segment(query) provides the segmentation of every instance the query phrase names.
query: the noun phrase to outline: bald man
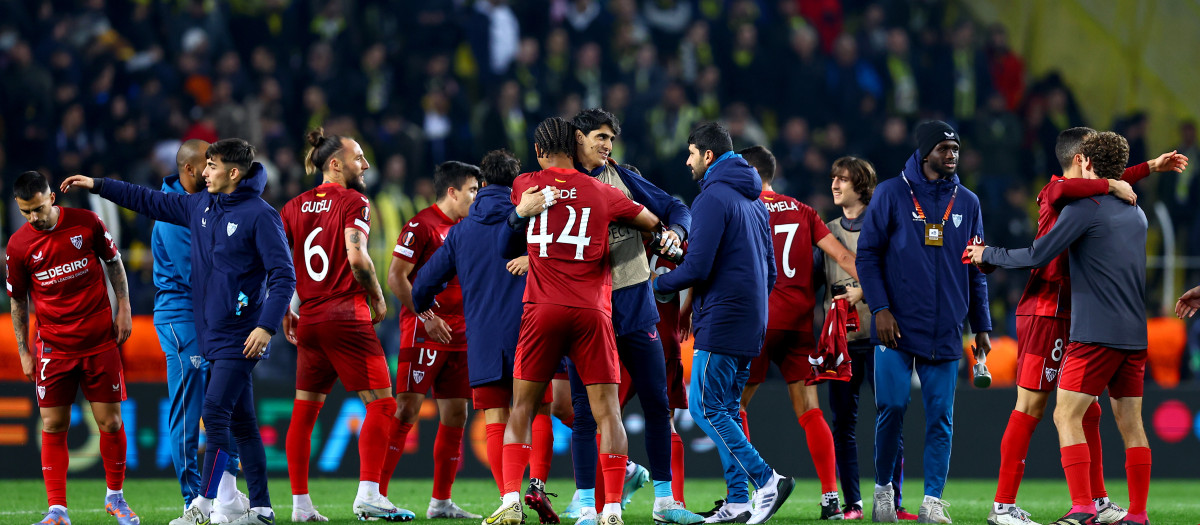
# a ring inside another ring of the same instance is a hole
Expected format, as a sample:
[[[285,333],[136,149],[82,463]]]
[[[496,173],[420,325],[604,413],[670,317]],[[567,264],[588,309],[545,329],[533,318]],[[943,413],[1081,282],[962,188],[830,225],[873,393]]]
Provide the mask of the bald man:
[[[191,268],[190,250],[191,238],[188,228],[158,221],[152,231],[152,252],[154,260],[154,282],[158,290],[155,297],[154,322],[167,365],[170,409],[169,419],[171,455],[180,484],[185,506],[200,493],[200,476],[197,460],[199,425],[210,365],[197,349],[190,282]],[[163,179],[162,192],[192,194],[205,188],[201,176],[209,143],[198,139],[191,139],[181,144],[176,157],[177,172]],[[236,490],[235,479],[238,461],[233,459],[223,476],[211,523],[228,523],[238,518],[248,510],[248,499]]]

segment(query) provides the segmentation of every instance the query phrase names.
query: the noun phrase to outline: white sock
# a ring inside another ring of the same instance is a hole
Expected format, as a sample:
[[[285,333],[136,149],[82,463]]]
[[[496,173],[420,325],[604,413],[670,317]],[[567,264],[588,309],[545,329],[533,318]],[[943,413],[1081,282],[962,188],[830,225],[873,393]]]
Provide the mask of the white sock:
[[[613,503],[606,503],[603,507],[603,514],[607,515],[612,514],[620,517],[622,510],[618,501]]]
[[[1093,500],[1096,507],[1098,511],[1100,511],[1107,507],[1110,503],[1109,497],[1103,497],[1101,498],[1094,498]]]
[[[274,516],[273,508],[269,507],[254,507],[250,510],[261,516],[270,518]]]
[[[231,502],[236,498],[237,484],[236,477],[227,471],[222,473],[221,479],[218,486],[216,501],[222,504],[226,504]]]
[[[356,498],[365,500],[379,495],[379,482],[360,481]]]
[[[190,507],[194,507],[199,508],[204,515],[209,515],[212,511],[212,499],[207,498],[200,496],[196,496],[192,501]]]
[[[885,490],[891,490],[892,484],[890,483],[886,485],[880,485],[876,484],[875,487],[875,491],[877,492]]]
[[[297,495],[293,495],[293,507],[306,510],[313,510],[313,505],[310,494],[299,494]]]
[[[504,494],[502,498],[502,504],[506,506],[520,501],[520,492],[510,492]]]
[[[925,495],[924,497],[923,504],[927,503],[936,502],[940,501],[940,499],[932,496],[930,495]]]
[[[627,459],[626,470],[626,477],[631,476],[637,468],[637,464]]]
[[[437,499],[431,497],[430,506],[439,506],[437,507],[444,506],[452,501],[449,499]]]
[[[108,496],[117,495],[122,495],[124,490],[120,489],[115,490],[111,489],[106,489],[106,499]]]
[[[591,517],[589,518],[595,519],[597,514],[594,507],[586,507],[581,509],[580,514],[582,519]]]
[[[63,513],[67,513],[68,511],[67,507],[60,505],[53,505],[49,507],[49,510],[53,511],[54,510],[58,510],[62,512]]]
[[[654,508],[658,509],[666,507],[670,505],[674,502],[674,497],[656,497],[654,503]]]
[[[727,510],[729,510],[732,514],[736,515],[744,512],[753,510],[750,502],[743,502],[739,503],[731,502],[726,503]]]
[[[998,513],[1007,513],[1014,504],[1007,504],[998,502],[994,502],[994,511]]]

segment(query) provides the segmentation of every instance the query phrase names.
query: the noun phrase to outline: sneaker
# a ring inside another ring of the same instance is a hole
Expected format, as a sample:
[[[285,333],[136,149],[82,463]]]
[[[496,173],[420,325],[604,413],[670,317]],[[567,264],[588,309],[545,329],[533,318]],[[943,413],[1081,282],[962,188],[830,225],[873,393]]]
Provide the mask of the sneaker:
[[[293,507],[291,521],[295,523],[298,522],[329,522],[328,518],[320,514],[315,507],[309,509],[305,509],[297,507]]]
[[[574,493],[571,501],[561,514],[559,514],[560,518],[575,519],[581,519],[581,515],[582,505],[580,497],[580,491],[577,489]]]
[[[820,520],[843,520],[845,518],[840,506],[839,496],[837,492],[830,492],[822,495]]]
[[[1127,516],[1126,518],[1114,525],[1151,525],[1147,516],[1144,522],[1139,522],[1135,520],[1130,518]]]
[[[105,497],[105,509],[108,513],[116,518],[119,525],[140,525],[140,519],[129,507],[122,494],[114,494]]]
[[[749,503],[734,503],[724,502],[722,506],[714,513],[705,519],[704,523],[748,523],[752,515],[752,508]]]
[[[705,518],[686,509],[684,505],[677,501],[672,500],[660,506],[658,502],[656,501],[652,515],[655,523],[662,525],[666,524],[689,525],[693,525],[704,522]]]
[[[239,518],[231,523],[231,525],[275,525],[275,518],[273,513],[269,516],[262,515],[252,510],[250,510]]]
[[[589,509],[583,509],[580,513],[578,520],[575,525],[598,525],[598,517],[594,508]]]
[[[610,513],[606,513],[599,516],[599,525],[624,525],[623,521],[622,516],[616,514]],[[639,465],[638,468],[642,468]]]
[[[899,521],[916,521],[918,518],[918,516],[909,512],[902,506],[896,506],[896,515]]]
[[[435,504],[432,500],[428,507],[426,515],[428,519],[479,519],[483,516],[463,510],[451,500],[446,500]]]
[[[556,524],[560,523],[560,519],[557,513],[553,509],[548,496],[558,497],[557,494],[545,492],[545,482],[538,479],[531,479],[529,486],[524,496],[525,505],[538,513],[540,523],[545,524]]]
[[[918,523],[940,523],[945,524],[952,523],[951,518],[946,514],[945,507],[951,506],[949,503],[941,499],[926,495],[918,512]]]
[[[408,510],[398,508],[394,505],[384,496],[377,494],[369,498],[365,499],[355,497],[352,509],[355,515],[361,520],[381,519],[391,522],[404,522],[411,521],[415,518],[415,514]]]
[[[51,508],[44,515],[44,519],[33,525],[71,525],[67,512],[63,510]],[[171,525],[175,525],[173,521]]]
[[[753,510],[749,524],[763,524],[775,514],[790,495],[794,488],[795,482],[793,478],[783,476],[773,470],[771,478],[768,484],[758,489],[753,496]]]
[[[210,522],[215,525],[231,523],[250,511],[250,503],[248,497],[238,489],[235,493],[234,501],[226,502],[214,501],[212,513],[210,515]],[[326,519],[319,520],[304,520],[307,521],[329,521]],[[319,516],[314,509],[312,513]],[[293,518],[294,522],[298,520]]]
[[[519,525],[525,516],[520,501],[517,501],[510,504],[503,504],[489,516],[482,521],[482,525]]]
[[[851,504],[844,507],[842,511],[844,520],[855,520],[862,519],[864,516],[863,508],[859,505]]]
[[[1030,519],[1030,513],[1015,505],[1007,505],[1005,511],[997,511],[995,503],[987,518],[988,525],[1040,525]]]
[[[1097,525],[1106,525],[1115,524],[1124,520],[1128,513],[1127,510],[1117,505],[1107,498],[1099,498],[1094,500],[1096,505],[1097,513],[1095,520]]]
[[[169,525],[209,525],[210,521],[209,516],[204,514],[202,510],[196,504],[186,509],[182,516],[171,521]]]
[[[898,522],[897,510],[894,497],[894,492],[891,483],[882,488],[876,488],[874,494],[872,520],[874,522],[880,522],[893,523]]]
[[[1096,514],[1085,512],[1076,512],[1074,513],[1069,513],[1048,525],[1096,525]]]
[[[621,504],[623,510],[631,500],[634,493],[648,483],[650,479],[649,471],[642,466],[635,463],[632,472],[627,471],[623,488]]]
[[[722,499],[714,501],[714,507],[710,510],[697,513],[699,515],[705,518],[711,517],[719,511],[724,507],[726,503],[726,499]]]

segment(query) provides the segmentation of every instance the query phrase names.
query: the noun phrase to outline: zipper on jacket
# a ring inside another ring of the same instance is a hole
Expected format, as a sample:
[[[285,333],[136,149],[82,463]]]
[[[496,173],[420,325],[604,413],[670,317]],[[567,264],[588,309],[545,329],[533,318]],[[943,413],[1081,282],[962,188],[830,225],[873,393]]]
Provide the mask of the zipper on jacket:
[[[935,313],[933,327],[934,331],[934,335],[930,350],[930,359],[936,359],[937,343],[937,332],[940,316],[940,300],[941,294],[940,271],[938,271],[938,264],[934,265],[935,272],[934,276],[935,284],[935,293],[934,297]],[[942,192],[942,185],[935,182],[935,189],[934,193],[935,199],[935,204],[934,209],[945,209],[940,206],[940,195]],[[934,247],[935,253],[935,258],[942,259],[941,253],[936,252],[938,248]],[[944,225],[943,227],[943,236],[944,234]]]

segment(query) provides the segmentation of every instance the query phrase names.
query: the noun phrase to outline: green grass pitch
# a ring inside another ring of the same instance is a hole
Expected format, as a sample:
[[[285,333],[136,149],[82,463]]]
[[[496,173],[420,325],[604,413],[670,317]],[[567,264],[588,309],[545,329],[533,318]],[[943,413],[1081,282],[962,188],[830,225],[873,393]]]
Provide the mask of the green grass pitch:
[[[1200,522],[1200,480],[1163,480],[1152,482],[1149,504],[1151,520],[1156,525],[1194,525]],[[181,514],[182,504],[177,482],[173,479],[137,480],[126,482],[125,491],[132,508],[141,516],[143,525],[164,525]],[[46,508],[44,487],[40,480],[0,480],[0,524],[26,525],[37,522]],[[947,513],[959,524],[984,524],[995,489],[995,480],[968,480],[951,478],[944,495],[951,504]],[[1064,481],[1029,480],[1022,484],[1018,503],[1033,514],[1033,519],[1041,523],[1051,522],[1067,510],[1069,501]],[[348,479],[314,479],[309,483],[313,499],[321,512],[335,524],[357,523],[350,510],[358,482]],[[104,480],[69,480],[67,493],[73,525],[107,525],[116,522],[103,511]],[[796,491],[770,523],[817,523],[819,486],[815,480],[798,480]],[[454,486],[454,501],[468,510],[487,516],[500,503],[492,480],[463,479]],[[392,502],[416,512],[418,521],[423,521],[431,487],[431,480],[397,480],[391,483]],[[695,510],[707,510],[713,500],[725,495],[722,480],[697,479],[687,481],[686,490],[689,506]],[[648,486],[637,493],[625,514],[625,522],[634,525],[651,525],[652,489]],[[286,477],[273,477],[270,488],[279,523],[289,523],[291,506],[290,490]],[[565,507],[573,491],[570,480],[551,479],[547,488],[562,495],[554,501],[557,510]],[[920,501],[922,489],[919,479],[911,479],[905,486],[905,507],[915,513]],[[1124,482],[1112,479],[1106,488],[1119,504],[1128,503]],[[449,520],[446,525],[474,525],[478,520]],[[870,492],[869,480],[864,480],[863,490]],[[537,523],[535,514],[529,512],[531,525]],[[870,518],[870,501],[867,501],[867,523]],[[245,490],[244,479],[239,479],[240,489]]]

